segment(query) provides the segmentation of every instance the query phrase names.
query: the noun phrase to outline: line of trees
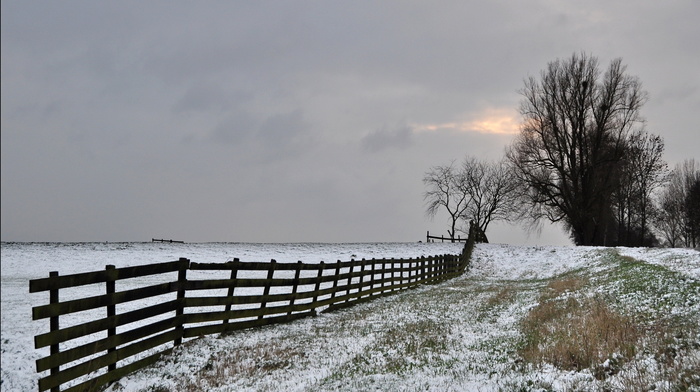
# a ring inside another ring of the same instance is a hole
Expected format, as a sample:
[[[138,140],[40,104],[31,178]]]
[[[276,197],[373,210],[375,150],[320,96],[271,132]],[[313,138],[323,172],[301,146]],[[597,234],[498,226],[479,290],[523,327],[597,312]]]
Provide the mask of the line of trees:
[[[640,110],[648,98],[638,78],[627,74],[621,59],[616,59],[602,72],[596,57],[585,54],[575,54],[567,59],[550,62],[539,78],[531,77],[525,80],[520,108],[522,120],[520,133],[506,150],[505,158],[498,162],[481,161],[467,157],[459,169],[452,165],[434,167],[425,173],[427,212],[431,217],[444,207],[451,215],[451,236],[464,229],[466,221],[472,220],[485,232],[490,222],[498,220],[527,222],[532,228],[545,221],[563,224],[576,245],[627,246],[657,246],[662,242],[669,246],[700,247],[700,169],[694,160],[687,160],[670,172],[663,158],[664,144],[661,136],[646,132]]]

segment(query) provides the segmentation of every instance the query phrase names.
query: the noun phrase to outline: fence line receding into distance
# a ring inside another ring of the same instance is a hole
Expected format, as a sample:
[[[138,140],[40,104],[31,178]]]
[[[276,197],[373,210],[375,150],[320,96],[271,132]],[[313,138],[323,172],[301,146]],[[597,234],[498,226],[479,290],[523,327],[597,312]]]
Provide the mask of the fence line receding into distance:
[[[424,284],[436,283],[462,274],[468,266],[473,242],[468,240],[461,255],[444,255],[404,259],[378,259],[312,263],[244,262],[237,259],[224,263],[196,263],[184,258],[170,262],[121,268],[110,265],[101,271],[59,276],[58,272],[51,272],[49,277],[30,281],[30,293],[49,291],[49,304],[32,308],[32,320],[49,319],[49,331],[35,336],[35,349],[50,347],[50,354],[36,361],[36,371],[43,374],[38,383],[38,391],[84,391],[98,388],[157,361],[159,357],[181,343],[184,339],[289,321],[315,314],[320,311],[333,310]],[[117,291],[117,285],[125,286],[123,290]],[[58,295],[69,292],[73,295]]]

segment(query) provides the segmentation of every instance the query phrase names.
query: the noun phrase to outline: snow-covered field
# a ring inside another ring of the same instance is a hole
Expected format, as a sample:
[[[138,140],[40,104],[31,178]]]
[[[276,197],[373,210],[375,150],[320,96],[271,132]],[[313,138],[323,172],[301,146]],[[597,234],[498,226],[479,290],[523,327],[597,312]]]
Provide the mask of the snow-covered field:
[[[576,273],[591,281],[591,291],[618,298],[622,306],[662,315],[679,314],[690,320],[700,321],[700,253],[694,250],[568,247],[526,247],[483,243],[474,250],[472,268],[463,276],[434,286],[427,286],[346,309],[287,324],[239,332],[226,336],[209,336],[189,341],[156,365],[126,377],[110,387],[110,391],[153,391],[198,390],[232,391],[421,390],[446,391],[553,390],[600,390],[603,385],[588,372],[563,371],[552,366],[524,367],[514,351],[520,336],[518,323],[535,304],[549,279]],[[45,277],[54,269],[62,274],[99,270],[109,263],[121,267],[174,260],[184,256],[196,262],[224,262],[236,257],[244,261],[263,261],[275,258],[279,262],[348,260],[352,258],[407,257],[461,252],[463,244],[439,243],[363,244],[175,244],[144,243],[76,244],[28,244],[2,243],[2,391],[36,390],[35,360],[46,353],[33,348],[33,335],[46,331],[48,321],[31,321],[31,306],[47,303],[47,293],[28,295],[28,280]],[[623,270],[619,255],[640,259],[646,284],[631,290],[619,280]],[[678,358],[700,362],[700,327],[696,327],[688,349]],[[627,366],[654,373],[654,359],[643,352]],[[619,385],[632,370],[623,370],[608,380],[609,385]],[[512,294],[507,301],[496,302],[492,299],[507,288]],[[656,379],[655,386],[660,391],[666,385]]]

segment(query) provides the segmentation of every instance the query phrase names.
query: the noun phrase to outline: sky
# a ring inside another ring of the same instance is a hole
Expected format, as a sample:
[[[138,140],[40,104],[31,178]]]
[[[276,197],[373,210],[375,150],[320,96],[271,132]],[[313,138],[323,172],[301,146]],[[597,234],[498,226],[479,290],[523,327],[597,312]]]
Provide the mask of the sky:
[[[583,52],[597,57],[603,69],[615,58],[622,58],[629,74],[639,77],[650,98],[641,111],[647,131],[663,136],[669,167],[689,158],[700,159],[700,130],[696,122],[700,99],[699,1],[636,1],[348,1],[100,2],[88,1],[34,2],[11,0],[1,2],[1,241],[148,241],[159,238],[198,242],[372,242],[425,240],[426,231],[446,235],[449,224],[446,213],[430,218],[425,213],[423,176],[429,168],[470,157],[498,160],[518,131],[520,93],[525,78],[539,75],[549,62]],[[571,243],[560,227],[545,225],[539,233],[529,233],[519,225],[497,224],[488,231],[491,242],[542,245]]]

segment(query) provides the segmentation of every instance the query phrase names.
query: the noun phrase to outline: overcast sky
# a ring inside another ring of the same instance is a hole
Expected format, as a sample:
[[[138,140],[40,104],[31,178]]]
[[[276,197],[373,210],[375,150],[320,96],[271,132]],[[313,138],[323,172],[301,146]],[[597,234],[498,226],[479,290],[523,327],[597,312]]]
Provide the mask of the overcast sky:
[[[700,1],[673,1],[347,1],[107,2],[85,1],[37,2],[2,0],[1,241],[149,241],[153,237],[188,241],[305,242],[419,241],[430,234],[446,234],[447,216],[425,217],[423,174],[432,166],[447,164],[468,155],[498,160],[518,129],[519,92],[527,76],[537,76],[548,62],[583,51],[598,57],[603,68],[613,59],[621,56],[629,74],[639,76],[650,98],[642,110],[648,131],[662,135],[666,144],[665,158],[671,167],[686,158],[700,159],[700,46]],[[545,228],[540,236],[528,235],[518,226],[498,225],[490,234],[492,242],[543,244],[569,243],[559,228]]]

